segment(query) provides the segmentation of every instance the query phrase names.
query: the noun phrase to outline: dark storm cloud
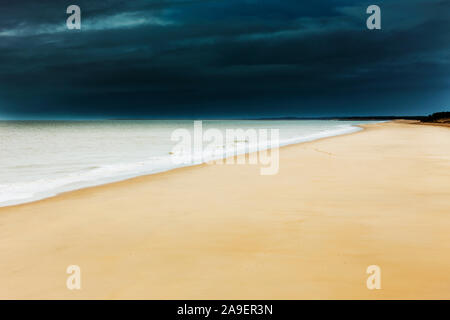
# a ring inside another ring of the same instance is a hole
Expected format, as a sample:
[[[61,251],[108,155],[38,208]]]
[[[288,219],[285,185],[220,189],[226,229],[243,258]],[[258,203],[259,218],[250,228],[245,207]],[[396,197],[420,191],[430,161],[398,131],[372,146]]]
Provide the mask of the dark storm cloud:
[[[382,9],[382,31],[370,31],[365,28],[366,9],[370,2],[337,0],[306,2],[286,0],[248,0],[100,1],[27,1],[2,1],[0,11],[0,115],[12,117],[215,117],[302,115],[306,116],[367,114],[421,114],[447,107],[449,98],[450,44],[450,0],[384,0],[378,3]],[[76,3],[82,9],[82,30],[67,30],[65,26],[67,6]]]

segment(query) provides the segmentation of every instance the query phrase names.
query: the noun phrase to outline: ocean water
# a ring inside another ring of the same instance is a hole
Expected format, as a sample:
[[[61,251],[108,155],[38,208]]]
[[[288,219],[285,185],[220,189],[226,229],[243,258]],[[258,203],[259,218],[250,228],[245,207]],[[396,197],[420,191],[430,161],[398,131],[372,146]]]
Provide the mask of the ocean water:
[[[194,121],[175,120],[127,121],[0,121],[0,206],[4,206],[28,202],[50,197],[63,192],[125,179],[137,176],[170,170],[181,165],[175,165],[171,157],[171,151],[178,141],[172,141],[171,136],[174,130],[182,128],[194,132]],[[216,128],[223,132],[227,129],[240,128],[245,129],[279,129],[281,145],[303,142],[331,136],[353,132],[360,130],[356,125],[368,122],[342,121],[294,121],[271,120],[259,121],[220,120],[215,121],[203,121],[203,129]]]

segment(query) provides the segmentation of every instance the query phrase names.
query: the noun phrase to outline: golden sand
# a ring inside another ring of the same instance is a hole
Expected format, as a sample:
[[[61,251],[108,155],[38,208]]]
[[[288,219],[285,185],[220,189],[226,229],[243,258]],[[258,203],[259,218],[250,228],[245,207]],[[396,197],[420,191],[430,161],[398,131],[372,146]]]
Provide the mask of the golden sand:
[[[260,176],[258,167],[247,165],[201,165],[68,193],[38,202],[0,209],[0,298],[51,298],[74,299],[86,298],[205,299],[354,299],[431,298],[450,299],[450,128],[392,122],[367,126],[363,132],[280,148],[280,174],[273,176]],[[69,291],[66,286],[66,267],[78,264],[81,268],[82,290]],[[366,286],[366,267],[377,264],[381,269],[381,290],[368,290]]]

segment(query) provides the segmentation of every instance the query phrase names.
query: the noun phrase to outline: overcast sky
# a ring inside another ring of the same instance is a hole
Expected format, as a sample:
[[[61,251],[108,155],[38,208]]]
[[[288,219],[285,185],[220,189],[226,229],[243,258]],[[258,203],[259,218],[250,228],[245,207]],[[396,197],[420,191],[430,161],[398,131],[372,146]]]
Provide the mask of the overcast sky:
[[[303,1],[297,0],[83,0],[61,1],[57,0],[0,0],[0,118],[221,118],[282,116],[415,115],[450,109],[450,0],[388,0],[384,1],[326,0]],[[366,29],[366,9],[371,3],[381,6],[382,30]],[[68,30],[66,26],[66,9],[71,3],[81,7],[82,30]]]

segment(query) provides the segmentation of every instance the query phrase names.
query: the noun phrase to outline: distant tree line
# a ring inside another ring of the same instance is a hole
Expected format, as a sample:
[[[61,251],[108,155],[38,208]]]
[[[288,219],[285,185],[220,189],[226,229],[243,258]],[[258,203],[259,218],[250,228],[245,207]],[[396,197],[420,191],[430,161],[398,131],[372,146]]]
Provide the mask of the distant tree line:
[[[423,118],[423,119],[420,120],[423,122],[450,122],[450,112],[438,112]]]

